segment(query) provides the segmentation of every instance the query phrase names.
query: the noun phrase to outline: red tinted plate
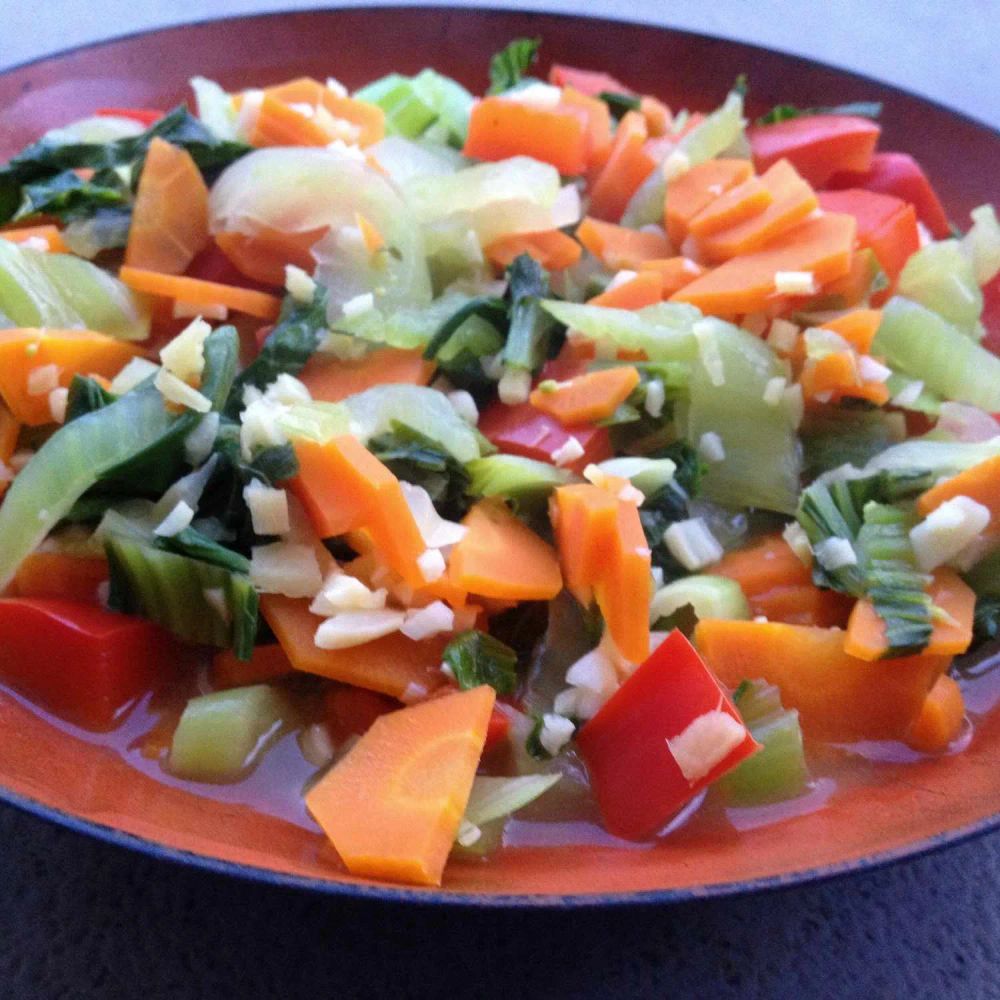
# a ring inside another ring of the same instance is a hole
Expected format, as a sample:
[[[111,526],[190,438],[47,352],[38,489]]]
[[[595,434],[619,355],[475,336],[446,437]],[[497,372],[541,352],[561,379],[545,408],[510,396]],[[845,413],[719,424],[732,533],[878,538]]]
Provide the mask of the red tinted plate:
[[[823,808],[768,826],[704,830],[698,822],[646,850],[590,845],[507,848],[488,863],[452,861],[442,891],[387,887],[344,875],[318,832],[304,819],[279,818],[230,794],[227,802],[159,781],[131,767],[117,753],[80,733],[54,726],[0,690],[0,797],[62,823],[173,859],[266,880],[379,898],[496,905],[569,904],[670,900],[757,890],[855,870],[913,855],[996,826],[1000,820],[1000,712],[981,715],[965,753],[906,766],[872,765],[870,783],[853,783],[834,792]],[[885,102],[883,148],[907,150],[923,162],[954,219],[1000,193],[1000,140],[991,130],[939,106],[851,74],[750,46],[645,26],[557,16],[406,8],[315,12],[206,23],[132,37],[47,59],[0,75],[0,156],[10,156],[45,130],[105,106],[170,107],[186,98],[186,80],[199,73],[229,88],[274,83],[300,74],[335,75],[351,87],[392,71],[412,73],[429,64],[482,91],[490,55],[514,36],[542,36],[545,60],[603,69],[673,104],[706,110],[718,105],[738,73],[749,73],[752,116],[781,101],[814,107],[865,99]],[[372,40],[370,45],[343,46],[343,38]],[[982,705],[993,703],[992,691],[979,690]]]

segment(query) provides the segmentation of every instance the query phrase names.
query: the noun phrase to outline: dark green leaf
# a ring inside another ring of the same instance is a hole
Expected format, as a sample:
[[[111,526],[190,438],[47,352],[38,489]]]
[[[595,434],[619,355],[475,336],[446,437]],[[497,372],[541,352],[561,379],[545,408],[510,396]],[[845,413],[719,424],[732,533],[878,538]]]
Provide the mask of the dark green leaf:
[[[494,688],[498,694],[510,694],[514,692],[517,681],[517,655],[513,649],[486,633],[476,630],[470,630],[455,637],[444,650],[443,660],[450,668],[460,688],[466,690],[485,684]]]
[[[549,295],[548,275],[530,255],[520,254],[508,268],[508,300],[510,304],[510,327],[503,353],[504,363],[513,367],[534,372],[541,366],[548,355],[553,336],[559,325],[540,305],[540,301]]]
[[[453,335],[471,316],[478,316],[497,326],[505,325],[507,311],[503,300],[492,296],[479,296],[468,301],[441,325],[425,348],[424,357],[429,360],[434,360],[445,347]]]
[[[113,402],[117,397],[103,389],[94,379],[75,374],[70,384],[65,417],[65,424],[87,413],[103,408]]]
[[[513,40],[502,50],[492,57],[489,68],[490,85],[487,94],[497,94],[510,89],[518,83],[537,60],[541,39],[518,38]]]
[[[228,416],[235,417],[243,407],[243,388],[249,385],[264,390],[281,374],[297,375],[304,367],[326,335],[328,328],[326,312],[327,296],[325,289],[317,284],[312,303],[302,303],[290,296],[286,296],[277,322],[254,361],[236,378],[223,411]]]
[[[984,596],[979,596],[976,602],[973,623],[973,635],[975,644],[996,639],[1000,636],[1000,598]]]
[[[757,125],[765,125],[778,123],[800,117],[823,115],[840,115],[878,119],[882,112],[883,106],[881,102],[853,102],[842,105],[827,107],[800,108],[794,105],[786,104],[777,105],[757,120]]]
[[[66,222],[86,217],[110,208],[128,211],[130,196],[117,174],[112,171],[101,172],[89,180],[84,180],[72,171],[64,171],[50,177],[26,184],[22,188],[22,202],[15,216],[15,220],[38,214],[44,214]]]
[[[158,539],[157,544],[162,549],[218,566],[234,573],[248,574],[250,567],[248,559],[242,555],[225,547],[193,527],[188,527],[175,535]]]
[[[606,103],[615,119],[619,120],[629,111],[639,110],[641,102],[640,98],[634,95],[603,91],[597,96]]]

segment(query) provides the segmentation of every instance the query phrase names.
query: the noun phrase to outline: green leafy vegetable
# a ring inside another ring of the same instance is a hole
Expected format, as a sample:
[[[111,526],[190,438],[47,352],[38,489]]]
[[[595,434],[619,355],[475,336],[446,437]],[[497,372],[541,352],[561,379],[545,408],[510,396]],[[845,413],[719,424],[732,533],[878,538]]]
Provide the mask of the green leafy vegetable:
[[[130,193],[119,175],[113,170],[101,171],[86,181],[71,170],[67,170],[46,178],[24,185],[22,189],[22,201],[14,220],[37,214],[51,216],[65,222],[90,216],[101,210],[116,209],[130,215],[129,204],[131,200]]]
[[[629,111],[639,110],[641,102],[639,97],[627,94],[603,91],[597,96],[606,103],[615,119],[619,120]]]
[[[429,360],[436,360],[454,336],[471,317],[480,317],[496,327],[505,324],[507,313],[506,305],[503,300],[492,296],[478,296],[467,301],[442,323],[426,346],[423,356]]]
[[[773,124],[805,116],[828,115],[840,115],[878,119],[881,115],[883,108],[882,102],[868,102],[860,101],[836,106],[824,107],[802,108],[789,104],[783,104],[777,105],[764,115],[757,119],[757,125],[764,125]]]
[[[508,268],[510,315],[510,327],[503,353],[504,364],[514,368],[533,371],[540,367],[547,356],[557,324],[549,312],[542,308],[542,300],[549,294],[547,274],[534,259],[526,254],[520,254]]]
[[[68,423],[88,413],[101,409],[115,401],[116,397],[108,392],[93,379],[85,376],[75,375],[70,384],[64,423]]]
[[[975,644],[997,639],[1000,635],[1000,598],[987,596],[978,596],[976,602],[973,623],[973,635]]]
[[[508,90],[520,82],[530,68],[537,61],[541,38],[517,38],[510,42],[507,46],[492,57],[489,68],[490,86],[487,93],[492,95]]]
[[[477,630],[470,630],[455,637],[444,650],[443,660],[450,668],[461,689],[466,690],[485,684],[494,688],[498,694],[512,694],[517,684],[517,656],[514,650],[494,637]]]
[[[171,552],[214,565],[233,573],[248,575],[250,567],[249,561],[242,555],[222,545],[194,527],[188,527],[175,535],[157,539],[157,545],[165,551]]]

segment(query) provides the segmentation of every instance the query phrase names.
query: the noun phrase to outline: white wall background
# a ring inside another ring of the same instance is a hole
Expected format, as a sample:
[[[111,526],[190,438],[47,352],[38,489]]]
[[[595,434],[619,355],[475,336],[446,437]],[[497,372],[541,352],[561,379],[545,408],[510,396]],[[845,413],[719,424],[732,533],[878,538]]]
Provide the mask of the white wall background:
[[[945,103],[1000,128],[1000,73],[996,70],[1000,38],[1000,0],[635,0],[477,0],[480,6],[575,12],[660,24],[748,41],[810,57],[873,76]],[[0,0],[3,28],[0,37],[0,69],[73,46],[160,26],[235,14],[329,6],[364,6],[365,0],[334,0],[328,4],[297,0]],[[468,0],[449,0],[454,6],[473,6]]]

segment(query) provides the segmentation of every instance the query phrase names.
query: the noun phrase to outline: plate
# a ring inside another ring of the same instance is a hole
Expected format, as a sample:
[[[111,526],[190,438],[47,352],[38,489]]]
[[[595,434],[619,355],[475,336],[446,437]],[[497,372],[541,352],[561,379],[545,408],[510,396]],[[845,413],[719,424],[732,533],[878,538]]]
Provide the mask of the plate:
[[[135,769],[89,734],[53,723],[14,696],[0,690],[0,798],[58,823],[165,858],[265,881],[380,900],[506,906],[667,902],[775,888],[864,869],[950,844],[1000,825],[1000,712],[986,711],[1000,695],[1000,680],[981,682],[976,696],[982,712],[965,753],[907,765],[871,764],[875,782],[839,787],[821,809],[753,828],[708,837],[694,823],[650,848],[624,849],[601,843],[507,848],[489,862],[452,861],[441,891],[387,886],[344,875],[318,831],[251,806],[234,793],[224,801],[200,795],[189,786],[166,784]],[[675,105],[707,110],[718,105],[739,73],[749,73],[751,116],[783,101],[811,107],[864,99],[884,102],[882,148],[907,150],[923,163],[954,219],[995,196],[1000,188],[1000,136],[949,109],[857,75],[756,47],[648,26],[565,16],[445,9],[371,8],[261,16],[196,24],[147,33],[46,58],[0,75],[0,156],[7,158],[49,128],[107,106],[171,107],[187,96],[186,81],[195,74],[210,76],[228,89],[272,83],[303,74],[334,75],[352,87],[391,71],[412,73],[429,64],[481,92],[490,55],[515,36],[541,36],[545,60],[603,69]],[[344,46],[343,39],[369,39],[368,45]]]

